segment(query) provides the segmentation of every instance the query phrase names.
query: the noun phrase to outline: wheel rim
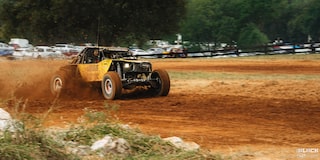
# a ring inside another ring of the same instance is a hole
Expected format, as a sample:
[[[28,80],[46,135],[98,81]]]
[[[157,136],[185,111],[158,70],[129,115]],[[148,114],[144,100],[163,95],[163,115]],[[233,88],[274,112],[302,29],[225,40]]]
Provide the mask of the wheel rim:
[[[169,76],[165,70],[156,70],[152,72],[151,78],[153,81],[153,83],[151,85],[152,88],[154,93],[158,96],[167,96],[169,92],[170,88],[170,81]]]
[[[54,83],[54,84],[53,88],[55,92],[60,92],[63,85],[61,78],[57,78],[59,77],[55,78]]]
[[[112,93],[112,83],[110,79],[107,79],[105,82],[105,91],[107,95],[113,94]]]
[[[159,74],[157,74],[156,77],[156,81],[158,85],[157,88],[161,88],[162,82]]]

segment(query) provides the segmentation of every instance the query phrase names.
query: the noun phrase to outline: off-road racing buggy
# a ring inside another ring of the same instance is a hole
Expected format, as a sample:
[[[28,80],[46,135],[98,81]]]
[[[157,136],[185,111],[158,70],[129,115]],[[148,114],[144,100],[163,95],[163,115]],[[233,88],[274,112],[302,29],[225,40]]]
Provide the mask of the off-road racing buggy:
[[[113,100],[121,97],[122,93],[122,89],[132,89],[141,86],[146,87],[148,91],[150,91],[156,96],[167,96],[170,89],[170,79],[168,74],[164,69],[152,70],[152,63],[145,61],[141,61],[130,57],[129,52],[127,48],[113,47],[102,47],[86,47],[75,57],[71,63],[60,68],[51,79],[50,86],[52,94],[56,96],[67,93],[72,90],[75,85],[79,85],[84,83],[101,88],[102,93],[105,99]]]

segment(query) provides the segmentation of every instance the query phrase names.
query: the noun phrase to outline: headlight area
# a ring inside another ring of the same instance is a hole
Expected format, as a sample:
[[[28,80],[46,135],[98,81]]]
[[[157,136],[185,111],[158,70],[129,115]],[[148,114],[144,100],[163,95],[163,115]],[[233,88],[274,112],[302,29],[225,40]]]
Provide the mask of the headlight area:
[[[134,63],[126,62],[121,64],[123,69],[122,70],[122,78],[127,80],[134,81],[143,81],[147,80],[147,78],[151,72],[151,64],[149,63],[144,63],[146,62],[140,63]]]
[[[123,66],[123,70],[125,73],[128,72],[134,71],[134,65],[131,63],[124,63]]]
[[[142,63],[132,63],[126,62],[122,64],[123,68],[123,72],[125,73],[130,72],[140,72],[138,73],[145,72],[151,72],[152,70],[151,64],[149,63],[144,62]]]
[[[125,62],[121,64],[122,68],[122,80],[123,88],[128,89],[138,86],[145,86],[150,85],[149,79],[152,71],[152,67],[151,63],[145,62]]]

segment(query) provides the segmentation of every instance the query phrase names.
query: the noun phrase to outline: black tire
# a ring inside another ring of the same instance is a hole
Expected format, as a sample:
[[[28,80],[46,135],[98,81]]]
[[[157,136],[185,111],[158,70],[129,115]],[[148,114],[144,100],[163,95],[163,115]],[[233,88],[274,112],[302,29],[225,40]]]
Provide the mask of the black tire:
[[[156,80],[156,85],[154,85],[152,86],[153,92],[154,92],[156,96],[167,96],[170,90],[170,79],[168,74],[165,70],[161,69],[157,69],[159,70],[154,70],[151,75],[151,78],[155,80]]]
[[[120,78],[117,72],[114,72],[112,71],[105,74],[101,83],[101,87],[104,98],[109,100],[113,100],[119,98],[120,98],[122,90],[122,83]]]
[[[62,94],[62,93],[66,91],[67,87],[67,76],[65,72],[61,71],[57,72],[54,76],[52,76],[50,83],[50,87],[52,95],[54,95],[56,97],[60,97],[58,96]]]

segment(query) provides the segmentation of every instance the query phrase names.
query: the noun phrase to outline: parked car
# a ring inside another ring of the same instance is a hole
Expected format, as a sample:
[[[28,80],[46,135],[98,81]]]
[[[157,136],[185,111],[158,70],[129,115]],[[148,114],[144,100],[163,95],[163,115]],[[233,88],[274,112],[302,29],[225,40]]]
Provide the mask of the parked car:
[[[163,53],[168,55],[165,57],[175,57],[173,58],[182,57],[187,57],[187,55],[186,51],[183,47],[182,45],[172,45],[172,46],[167,48],[166,50],[167,51]]]
[[[163,55],[165,51],[164,49],[160,48],[150,48],[147,50],[145,51],[147,52],[151,55],[154,55],[156,57],[161,58]]]
[[[67,56],[70,56],[78,54],[78,52],[75,52],[75,48],[74,45],[68,44],[59,43],[57,44],[53,47],[54,52],[55,51],[58,51]]]
[[[33,47],[29,47],[27,48],[19,48],[15,49],[12,55],[13,57],[18,58],[36,58],[36,53],[34,52],[36,52]]]
[[[59,57],[63,54],[59,51],[54,51],[52,47],[46,46],[36,46],[35,48],[35,52],[33,57],[36,58],[52,58]]]
[[[14,51],[14,47],[7,45],[9,44],[4,43],[0,43],[0,56],[5,56],[12,55]]]
[[[9,44],[10,46],[14,47],[15,50],[19,48],[26,48],[33,47],[31,46],[33,45],[29,44],[29,40],[21,38],[11,38]]]
[[[131,55],[135,57],[150,58],[156,58],[156,57],[148,52],[145,51],[145,50],[134,48],[136,49],[130,49],[130,51]]]

